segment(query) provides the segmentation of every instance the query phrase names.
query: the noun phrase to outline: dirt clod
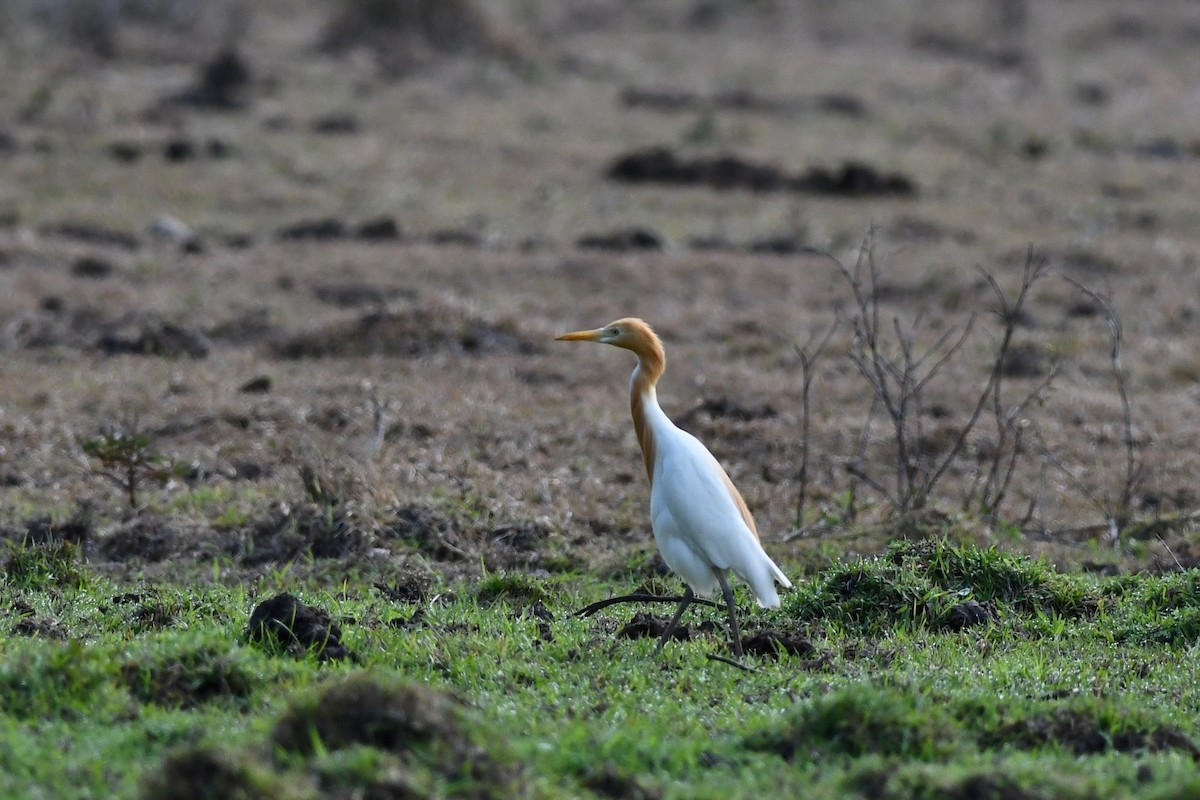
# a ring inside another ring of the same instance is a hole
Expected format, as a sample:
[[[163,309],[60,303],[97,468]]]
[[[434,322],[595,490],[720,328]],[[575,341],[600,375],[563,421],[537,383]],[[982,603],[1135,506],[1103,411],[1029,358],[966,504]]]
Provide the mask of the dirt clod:
[[[949,609],[942,622],[943,626],[950,630],[959,630],[980,625],[985,625],[998,620],[999,615],[994,603],[990,602],[980,603],[972,599],[963,603],[956,605]]]
[[[336,660],[351,656],[350,652],[341,642],[342,631],[326,611],[306,604],[289,593],[283,593],[262,602],[252,611],[246,633],[248,638],[269,648],[279,647],[294,655],[312,653],[320,660]]]
[[[358,744],[400,753],[436,742],[443,742],[459,756],[479,755],[479,751],[465,736],[463,728],[464,718],[461,704],[448,694],[418,683],[391,683],[360,673],[313,696],[302,698],[278,721],[272,736],[276,745],[286,751],[304,754],[310,754],[318,742],[327,750],[336,750]]]
[[[159,769],[148,771],[143,796],[148,800],[212,800],[216,798],[261,798],[268,800],[290,796],[279,781],[268,774],[261,774],[230,753],[206,745],[177,751],[167,756]]]

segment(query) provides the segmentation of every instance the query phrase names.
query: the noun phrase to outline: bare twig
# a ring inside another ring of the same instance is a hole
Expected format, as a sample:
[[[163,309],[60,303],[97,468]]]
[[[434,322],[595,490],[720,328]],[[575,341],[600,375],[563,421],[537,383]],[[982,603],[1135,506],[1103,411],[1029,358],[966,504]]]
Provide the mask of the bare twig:
[[[810,453],[811,393],[812,382],[815,375],[814,366],[823,353],[838,324],[836,317],[822,337],[814,343],[812,339],[803,347],[794,347],[800,360],[802,388],[802,398],[801,461],[798,477],[799,485],[796,506],[795,523],[798,527],[803,525],[808,492]]]
[[[1123,439],[1125,466],[1119,501],[1116,506],[1107,508],[1106,512],[1108,516],[1113,546],[1117,544],[1119,533],[1129,522],[1132,516],[1133,494],[1143,474],[1143,466],[1137,460],[1133,435],[1132,411],[1128,391],[1128,378],[1124,370],[1121,358],[1121,351],[1123,339],[1123,327],[1119,316],[1110,299],[1068,276],[1063,277],[1090,298],[1100,310],[1106,321],[1110,338],[1110,360],[1122,409]]]

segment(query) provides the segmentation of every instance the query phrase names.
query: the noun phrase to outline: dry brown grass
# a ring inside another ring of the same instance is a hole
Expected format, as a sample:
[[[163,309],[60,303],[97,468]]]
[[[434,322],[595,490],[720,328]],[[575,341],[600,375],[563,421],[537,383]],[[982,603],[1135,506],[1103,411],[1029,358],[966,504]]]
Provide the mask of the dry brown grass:
[[[1016,67],[911,45],[914,18],[938,19],[919,3],[890,2],[871,15],[850,5],[809,18],[785,9],[728,12],[700,25],[681,2],[638,13],[596,0],[590,17],[547,3],[488,4],[497,23],[529,37],[533,61],[516,71],[488,59],[443,61],[403,82],[384,82],[358,60],[313,53],[328,12],[323,4],[281,0],[257,6],[241,41],[256,78],[247,111],[144,113],[188,84],[198,68],[118,57],[102,65],[8,48],[0,104],[10,140],[0,192],[0,378],[3,517],[9,526],[46,513],[67,517],[82,499],[95,504],[100,534],[119,525],[119,503],[90,470],[79,443],[124,414],[137,413],[160,451],[200,466],[199,477],[152,493],[151,507],[208,526],[215,511],[187,502],[200,489],[222,492],[230,517],[261,518],[273,505],[305,498],[297,470],[284,453],[315,453],[358,474],[369,518],[397,503],[456,510],[493,527],[544,521],[570,557],[596,564],[649,546],[645,490],[623,396],[628,365],[618,353],[555,347],[554,334],[632,314],[650,319],[666,340],[669,363],[660,394],[664,407],[705,439],[743,490],[774,553],[797,565],[870,549],[897,533],[877,499],[853,525],[836,524],[870,397],[846,356],[848,330],[835,332],[813,382],[808,509],[833,523],[795,539],[802,391],[797,345],[825,329],[848,294],[827,258],[690,250],[689,241],[716,236],[733,243],[786,234],[849,262],[872,226],[887,291],[880,311],[908,321],[921,312],[931,336],[978,313],[978,329],[927,391],[943,412],[929,427],[948,437],[969,412],[989,369],[991,296],[976,264],[1010,287],[1031,243],[1059,271],[1111,296],[1125,324],[1125,364],[1144,479],[1133,502],[1138,519],[1190,513],[1200,507],[1195,338],[1200,250],[1193,199],[1200,191],[1192,89],[1200,78],[1187,27],[1168,22],[1196,12],[1184,2],[1136,12],[1147,24],[1121,28],[1122,3],[1040,6],[1018,43],[1028,57]],[[1030,411],[1054,457],[1099,498],[1120,492],[1124,456],[1105,328],[1068,282],[1052,277],[1035,291],[1019,340],[1063,365],[1044,404]],[[616,155],[659,143],[704,156],[727,150],[795,172],[857,158],[914,177],[917,198],[848,200],[801,195],[622,186],[602,179]],[[1089,543],[1104,522],[1094,503],[1035,451],[1021,458],[1005,517],[1018,520],[1033,502],[1032,533],[1021,541],[966,517],[966,535],[1048,553],[1064,564],[1114,558]],[[703,94],[736,87],[786,99],[843,91],[863,99],[867,116],[718,112],[701,128],[696,117],[621,107],[618,95],[629,86],[678,88]],[[209,336],[213,349],[203,360],[100,355],[94,346],[108,328],[152,316]],[[334,215],[353,225],[391,214],[404,232],[398,241],[281,242],[274,232],[297,221]],[[612,253],[576,249],[579,236],[635,226],[662,234],[667,251]],[[137,237],[133,250],[52,236],[60,222],[83,222]],[[175,215],[197,233],[204,249],[190,254],[145,232],[159,214]],[[948,470],[935,506],[955,515],[973,475],[967,459]],[[1163,546],[1151,539],[1128,547],[1125,563],[1171,565]],[[336,111],[358,118],[357,134],[318,134],[313,121]],[[83,255],[101,255],[115,266],[108,278],[78,277],[70,268]],[[175,136],[199,143],[195,159],[169,163],[161,150]],[[329,302],[328,286],[374,287],[363,304]],[[363,344],[364,321],[383,312],[390,346]],[[886,465],[891,450],[881,430],[867,442],[865,457]],[[972,40],[980,24],[968,15],[947,24],[947,35]],[[124,164],[109,153],[113,141],[135,142],[142,157]],[[1101,83],[1108,99],[1099,105],[1079,100],[1081,82]],[[1174,550],[1191,547],[1188,523],[1169,534]],[[266,394],[238,391],[259,374],[272,378]],[[211,138],[230,145],[229,157],[207,155]],[[759,416],[720,413],[733,408],[776,410]],[[377,442],[375,407],[384,410],[384,438]],[[1039,378],[1012,378],[1015,396]],[[480,333],[497,347],[463,344]],[[987,451],[983,430],[968,448]]]

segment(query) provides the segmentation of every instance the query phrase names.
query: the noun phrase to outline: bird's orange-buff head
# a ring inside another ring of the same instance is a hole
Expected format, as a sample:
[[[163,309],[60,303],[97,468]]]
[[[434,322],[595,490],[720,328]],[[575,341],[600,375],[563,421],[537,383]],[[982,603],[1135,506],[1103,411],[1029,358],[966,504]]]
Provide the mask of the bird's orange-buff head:
[[[561,341],[592,341],[611,345],[632,351],[638,356],[648,379],[653,383],[661,374],[665,365],[665,357],[662,343],[658,336],[646,322],[637,318],[623,318],[597,329],[572,332],[556,337]]]
[[[656,449],[655,437],[648,423],[646,413],[648,404],[655,404],[654,387],[665,368],[665,355],[661,341],[648,324],[638,318],[622,318],[598,329],[572,332],[556,338],[562,341],[590,341],[608,344],[632,351],[638,358],[638,366],[632,377],[630,389],[631,410],[636,432],[648,475],[652,483]]]

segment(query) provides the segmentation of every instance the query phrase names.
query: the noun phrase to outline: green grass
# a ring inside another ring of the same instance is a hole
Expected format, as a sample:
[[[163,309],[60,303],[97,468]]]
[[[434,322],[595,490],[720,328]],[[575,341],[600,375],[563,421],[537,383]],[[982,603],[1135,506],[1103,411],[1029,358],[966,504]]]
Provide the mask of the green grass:
[[[896,545],[879,558],[832,567],[799,584],[776,612],[753,610],[742,595],[747,627],[808,639],[806,656],[747,657],[750,673],[706,658],[709,653],[729,654],[714,609],[689,611],[693,637],[654,655],[654,640],[617,638],[616,632],[638,608],[617,606],[586,620],[569,613],[593,599],[636,587],[588,577],[492,573],[477,585],[437,586],[420,602],[398,602],[363,581],[302,572],[269,574],[250,584],[115,582],[78,564],[71,549],[25,548],[9,554],[0,591],[0,795],[18,797],[231,797],[310,798],[354,796],[513,797],[694,797],[767,796],[848,797],[1178,797],[1200,792],[1195,762],[1200,759],[1200,674],[1193,653],[1200,630],[1200,575],[1193,573],[1096,579],[1059,573],[1043,563],[988,550],[927,542]],[[283,588],[332,614],[353,657],[325,662],[265,650],[247,641],[244,628],[253,605]],[[995,608],[984,623],[952,631],[945,622],[953,606],[970,601]]]

